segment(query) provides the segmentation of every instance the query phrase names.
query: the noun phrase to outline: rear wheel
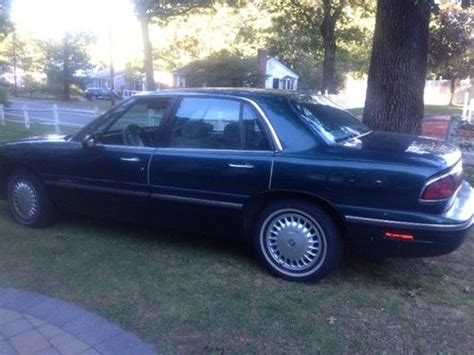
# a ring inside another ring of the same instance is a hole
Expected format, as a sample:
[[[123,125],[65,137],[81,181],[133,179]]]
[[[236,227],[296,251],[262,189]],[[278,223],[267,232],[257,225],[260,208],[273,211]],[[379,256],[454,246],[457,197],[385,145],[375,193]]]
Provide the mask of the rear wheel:
[[[270,204],[262,213],[257,222],[254,238],[255,248],[264,266],[272,273],[278,276],[291,281],[313,282],[321,279],[335,269],[342,255],[342,245],[340,232],[329,214],[319,207],[303,201],[288,201]]]
[[[11,213],[16,221],[21,224],[30,227],[44,227],[54,222],[56,215],[55,208],[46,191],[40,179],[35,175],[26,171],[13,173],[8,182],[8,202]]]

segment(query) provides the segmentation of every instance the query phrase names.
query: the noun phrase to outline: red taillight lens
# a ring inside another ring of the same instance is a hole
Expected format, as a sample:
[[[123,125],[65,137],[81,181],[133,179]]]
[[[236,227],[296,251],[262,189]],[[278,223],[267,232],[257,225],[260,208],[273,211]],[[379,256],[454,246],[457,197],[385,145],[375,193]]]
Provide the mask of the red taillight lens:
[[[426,186],[421,197],[422,200],[431,201],[438,200],[442,200],[450,198],[455,192],[457,188],[456,180],[453,176],[450,175],[434,181]]]
[[[452,197],[458,188],[462,183],[463,179],[463,170],[462,163],[458,163],[451,171],[448,175],[443,176],[430,182],[424,189],[422,193],[421,200],[430,202],[431,201],[444,200]]]

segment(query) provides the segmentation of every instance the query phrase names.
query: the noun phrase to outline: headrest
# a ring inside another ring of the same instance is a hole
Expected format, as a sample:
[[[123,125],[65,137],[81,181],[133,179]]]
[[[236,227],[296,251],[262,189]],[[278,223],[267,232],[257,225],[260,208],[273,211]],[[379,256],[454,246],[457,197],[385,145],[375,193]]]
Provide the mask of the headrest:
[[[212,131],[212,125],[210,125],[201,120],[197,121],[196,120],[192,120],[188,122],[187,122],[185,126],[181,129],[181,135],[182,137],[191,138],[200,138],[208,136],[209,132]]]

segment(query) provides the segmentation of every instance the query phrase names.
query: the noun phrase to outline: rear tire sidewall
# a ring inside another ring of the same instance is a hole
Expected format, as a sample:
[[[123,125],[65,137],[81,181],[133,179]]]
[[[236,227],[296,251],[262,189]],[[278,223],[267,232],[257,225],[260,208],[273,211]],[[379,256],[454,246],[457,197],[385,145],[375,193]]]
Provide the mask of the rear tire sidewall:
[[[254,231],[254,247],[261,262],[268,271],[277,276],[291,281],[308,282],[314,282],[323,278],[333,271],[336,267],[341,258],[342,252],[342,247],[341,234],[339,230],[330,215],[320,207],[304,201],[294,200],[296,201],[285,201],[272,203],[263,210],[258,219]],[[321,238],[324,245],[324,249],[320,260],[306,270],[299,272],[287,269],[278,263],[271,255],[267,247],[265,236],[268,228],[272,219],[279,214],[288,212],[297,213],[311,220],[314,225],[322,232]]]
[[[10,211],[11,214],[17,223],[29,227],[45,227],[53,222],[55,215],[55,209],[47,194],[47,193],[40,179],[35,175],[27,171],[15,172],[9,179],[8,182],[7,198]],[[18,182],[23,182],[33,189],[38,203],[38,210],[34,217],[28,220],[23,218],[15,209],[13,205],[13,195],[12,195],[14,187]]]

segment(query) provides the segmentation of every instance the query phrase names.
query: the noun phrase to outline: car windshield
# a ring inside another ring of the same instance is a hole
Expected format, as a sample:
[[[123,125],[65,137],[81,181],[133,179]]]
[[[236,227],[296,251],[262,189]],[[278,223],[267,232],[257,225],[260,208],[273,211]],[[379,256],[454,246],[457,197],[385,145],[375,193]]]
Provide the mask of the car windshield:
[[[351,114],[328,103],[322,103],[313,99],[307,99],[303,100],[293,100],[292,103],[297,112],[305,121],[309,123],[311,127],[321,134],[332,143],[336,143],[351,139],[370,132],[370,129],[364,124]]]

